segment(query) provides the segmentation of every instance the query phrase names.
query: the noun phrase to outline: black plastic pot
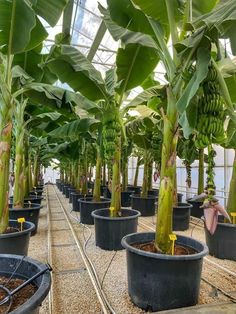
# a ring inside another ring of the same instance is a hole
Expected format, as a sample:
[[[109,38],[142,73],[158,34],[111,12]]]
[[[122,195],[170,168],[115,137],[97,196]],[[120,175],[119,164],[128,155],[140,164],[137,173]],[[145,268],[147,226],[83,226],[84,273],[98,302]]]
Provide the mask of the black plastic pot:
[[[204,215],[203,208],[200,207],[204,204],[203,203],[202,201],[193,201],[190,199],[188,199],[187,202],[192,205],[191,212],[191,216],[198,217],[196,218],[200,218]]]
[[[37,232],[39,217],[39,216],[41,205],[37,204],[31,204],[30,208],[28,204],[24,204],[24,208],[20,208],[14,209],[16,208],[11,208],[13,204],[9,204],[9,218],[13,220],[17,220],[19,218],[25,218],[25,220],[31,222],[35,225],[35,229],[31,232],[31,236],[35,235]]]
[[[137,231],[138,219],[140,212],[130,209],[122,209],[122,217],[109,217],[109,209],[107,208],[105,209],[100,209],[96,210],[91,214],[94,218],[95,224],[95,234],[96,246],[97,246],[105,250],[119,250],[123,249],[121,242],[122,238],[126,235]]]
[[[111,199],[111,193],[108,187],[106,186],[105,188],[104,186],[103,193],[104,198]]]
[[[227,223],[218,223],[215,233],[212,236],[205,227],[205,232],[206,244],[208,245],[209,249],[209,254],[221,259],[227,259],[236,261],[236,225]]]
[[[121,194],[121,206],[124,207],[130,207],[131,205],[131,195],[132,195],[134,191],[122,191]]]
[[[155,203],[157,199],[157,197],[153,195],[150,195],[146,198],[144,198],[139,195],[131,195],[131,205],[132,209],[138,210],[141,214],[141,216],[151,216],[155,215]]]
[[[85,195],[77,192],[73,192],[71,193],[72,203],[72,210],[74,211],[78,211],[79,213],[80,209],[80,202],[79,204],[78,200],[85,197]],[[90,197],[93,195],[87,195]]]
[[[69,190],[74,187],[70,186],[72,185],[67,185],[69,186],[66,186],[64,190],[65,190],[65,194],[64,192],[66,198],[69,198]]]
[[[58,183],[58,189],[62,192],[63,187],[64,183],[63,182],[59,182],[61,183]]]
[[[183,194],[179,193],[177,193],[177,199],[178,203],[182,203]]]
[[[39,262],[28,257],[24,257],[23,261],[21,256],[15,255],[1,254],[0,257],[0,275],[10,277],[13,272],[17,269],[16,274],[15,272],[14,278],[21,278],[28,279],[32,277],[36,274],[45,269],[45,265]],[[51,283],[51,277],[49,271],[47,271],[41,276],[35,279],[34,283],[37,287],[37,289],[33,296],[29,299],[26,302],[16,309],[10,312],[12,314],[39,314],[39,308],[41,304],[46,297],[50,289]],[[21,263],[19,268],[16,267]]]
[[[189,306],[197,304],[198,300],[202,268],[203,258],[208,252],[206,245],[191,238],[178,235],[176,243],[182,246],[191,247],[199,253],[191,255],[171,255],[159,254],[143,251],[132,246],[134,244],[146,243],[153,241],[155,237],[155,233],[136,233],[128,235],[122,239],[122,245],[127,251],[128,287],[128,291],[132,301],[139,307],[147,311],[158,311],[183,307]]]
[[[178,205],[174,206],[173,209],[173,230],[176,231],[183,231],[188,229],[189,228],[190,216],[192,205],[187,203],[178,203]]]
[[[154,190],[149,190],[148,193],[148,195],[153,196],[154,196],[158,197],[159,193],[159,189],[152,189]]]
[[[70,185],[66,184],[65,183],[62,187],[62,193],[65,195],[66,194],[66,190],[71,187]]]
[[[35,189],[31,191],[30,190],[30,195],[35,196],[42,196],[43,192],[43,189],[37,189],[39,188]]]
[[[104,191],[107,187],[108,186],[101,185],[100,188],[100,192],[102,196],[104,195]]]
[[[133,191],[135,195],[136,194],[140,194],[141,190],[141,187],[128,186],[127,189],[127,191]]]
[[[23,223],[23,231],[5,234],[0,234],[0,254],[12,254],[23,255],[27,255],[28,251],[30,236],[31,232],[34,230],[35,226],[33,223],[27,221]],[[20,228],[20,227],[19,223],[15,220],[9,220],[9,226],[12,227],[16,228]]]
[[[29,203],[42,205],[41,204],[42,199],[43,201],[43,196],[30,196],[26,198],[24,198],[24,202],[25,204]],[[9,204],[12,204],[13,202],[13,197],[10,197],[9,202]]]
[[[92,215],[91,215],[93,211],[94,211],[97,209],[106,208],[110,206],[111,200],[109,199],[101,199],[101,201],[99,202],[94,202],[92,199],[92,197],[85,197],[87,198],[82,198],[77,201],[80,203],[80,222],[84,224],[94,225],[94,219]]]
[[[74,193],[78,191],[74,188],[70,188],[68,189],[69,191],[69,203],[72,203],[72,197],[71,193]]]

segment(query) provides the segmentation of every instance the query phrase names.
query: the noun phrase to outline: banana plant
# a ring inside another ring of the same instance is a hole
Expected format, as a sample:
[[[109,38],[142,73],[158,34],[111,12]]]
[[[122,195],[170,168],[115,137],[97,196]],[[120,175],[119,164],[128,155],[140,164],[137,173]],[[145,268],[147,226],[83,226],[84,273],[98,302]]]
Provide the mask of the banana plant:
[[[145,35],[140,34],[138,38],[134,32],[129,33],[130,39],[128,42],[121,36],[116,38],[116,40],[124,39],[124,46],[118,49],[115,69],[109,70],[106,73],[105,79],[103,79],[101,74],[94,68],[90,61],[75,48],[67,45],[58,45],[53,48],[51,59],[47,61],[46,65],[52,73],[56,74],[61,82],[65,82],[71,86],[75,91],[79,91],[86,99],[97,104],[99,112],[95,117],[102,122],[103,127],[102,131],[104,154],[105,158],[108,163],[108,168],[112,168],[112,185],[111,216],[118,216],[121,208],[121,184],[120,180],[121,166],[121,139],[126,142],[125,132],[123,123],[121,106],[125,97],[131,89],[142,83],[155,67],[159,59],[156,52],[156,48],[152,46],[152,40]],[[103,11],[107,15],[107,11],[101,7]],[[85,105],[85,111],[90,108]],[[122,29],[122,33],[128,30]],[[140,70],[140,64],[142,64],[142,70]]]
[[[24,0],[12,0],[8,1],[0,0],[0,45],[1,49],[0,54],[0,95],[1,110],[0,117],[0,160],[2,167],[0,174],[0,187],[1,191],[0,202],[0,233],[4,232],[8,225],[8,187],[9,165],[11,143],[12,125],[12,115],[17,105],[16,101],[16,97],[23,93],[23,89],[14,90],[13,84],[14,76],[13,72],[15,55],[27,51],[31,50],[40,45],[48,35],[39,18],[40,17],[46,20],[52,27],[55,26],[67,2],[66,0],[58,0],[60,1],[51,0],[44,2],[34,1],[32,2]],[[55,10],[49,9],[55,5]]]
[[[164,253],[170,253],[171,243],[169,236],[172,232],[172,219],[173,195],[175,188],[176,160],[176,152],[179,134],[179,122],[187,138],[192,132],[191,125],[196,116],[196,110],[190,106],[191,100],[197,92],[201,84],[208,75],[208,66],[213,65],[215,68],[215,61],[211,54],[211,46],[224,36],[229,37],[232,45],[234,46],[234,38],[230,32],[233,28],[233,21],[227,29],[226,25],[233,16],[227,13],[235,10],[235,3],[231,0],[222,2],[217,5],[217,1],[212,1],[210,6],[205,4],[200,5],[199,1],[193,1],[179,2],[170,0],[145,2],[138,0],[126,1],[108,0],[108,8],[111,18],[116,24],[133,32],[149,35],[158,47],[157,53],[164,66],[168,83],[166,87],[167,101],[167,108],[163,115],[164,126],[163,131],[164,136],[163,140],[161,170],[161,175],[155,245],[158,250]],[[229,98],[224,80],[217,73],[217,78],[230,115],[235,121],[232,103]],[[183,78],[186,72],[191,73],[191,79],[187,81]],[[168,47],[169,38],[171,38],[172,46],[172,54]],[[192,28],[185,27],[190,24]],[[127,6],[129,9],[127,14]]]

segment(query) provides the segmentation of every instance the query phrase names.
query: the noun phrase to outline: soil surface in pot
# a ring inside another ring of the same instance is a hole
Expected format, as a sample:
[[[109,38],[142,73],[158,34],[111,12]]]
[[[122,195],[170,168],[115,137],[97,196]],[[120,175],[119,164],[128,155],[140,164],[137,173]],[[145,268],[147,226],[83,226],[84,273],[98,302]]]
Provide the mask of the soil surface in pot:
[[[16,309],[26,302],[27,300],[33,296],[37,289],[34,285],[30,284],[29,284],[14,295],[13,296],[12,301],[12,305],[9,311],[10,312]],[[2,285],[7,288],[11,291],[13,290],[22,284],[26,280],[19,279],[17,278],[11,279],[9,283],[8,282],[9,278],[8,278],[4,276],[0,276],[0,285]],[[5,304],[0,306],[0,314],[3,314],[8,313],[7,310],[9,305],[9,301]],[[4,299],[7,296],[5,291],[1,289],[0,290],[0,301]]]
[[[152,242],[140,243],[138,243],[132,244],[132,246],[138,249],[148,252],[161,254],[161,252],[157,250],[154,244],[154,241],[150,241]],[[177,245],[175,245],[174,251],[174,255],[191,255],[197,253],[194,249],[189,247]]]
[[[7,229],[5,230],[6,231],[2,233],[4,234],[8,234],[17,232],[21,231],[17,228],[11,227],[7,227]]]

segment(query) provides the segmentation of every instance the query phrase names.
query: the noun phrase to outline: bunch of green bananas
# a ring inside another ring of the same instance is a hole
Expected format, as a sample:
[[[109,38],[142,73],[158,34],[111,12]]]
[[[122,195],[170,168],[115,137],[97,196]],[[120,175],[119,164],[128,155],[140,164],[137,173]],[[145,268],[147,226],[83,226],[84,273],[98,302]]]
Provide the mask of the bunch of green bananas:
[[[199,98],[198,103],[198,115],[196,129],[198,133],[196,138],[195,145],[200,149],[204,148],[208,145],[212,143],[222,143],[225,139],[224,124],[225,116],[223,104],[219,89],[219,85],[217,79],[217,72],[214,66],[210,65],[207,77],[202,84],[202,94]]]
[[[209,145],[208,150],[208,164],[206,172],[207,174],[207,184],[208,200],[210,201],[212,200],[214,195],[215,195],[215,185],[214,180],[215,174],[214,169],[215,165],[214,158],[216,156],[216,152],[215,151],[212,147],[212,145]]]
[[[104,104],[103,125],[102,134],[103,138],[103,142],[104,154],[105,158],[107,161],[112,160],[113,157],[118,145],[119,137],[121,128],[119,120],[119,111],[117,106],[115,102],[111,101]]]

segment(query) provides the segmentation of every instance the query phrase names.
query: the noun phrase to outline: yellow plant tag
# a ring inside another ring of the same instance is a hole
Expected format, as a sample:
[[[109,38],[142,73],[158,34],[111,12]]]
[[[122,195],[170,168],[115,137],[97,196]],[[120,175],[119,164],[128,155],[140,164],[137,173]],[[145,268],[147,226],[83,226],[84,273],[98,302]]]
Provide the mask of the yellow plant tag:
[[[18,218],[17,220],[19,224],[20,222],[20,230],[23,231],[23,223],[25,222],[25,218],[23,216],[22,218]]]
[[[172,255],[174,255],[174,250],[175,242],[177,239],[176,234],[170,234],[169,237],[172,242]]]
[[[110,216],[113,217],[114,217],[115,208],[114,207],[110,207],[109,209],[110,213]]]
[[[233,219],[233,223],[236,224],[236,212],[232,212],[231,215]]]

